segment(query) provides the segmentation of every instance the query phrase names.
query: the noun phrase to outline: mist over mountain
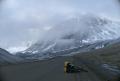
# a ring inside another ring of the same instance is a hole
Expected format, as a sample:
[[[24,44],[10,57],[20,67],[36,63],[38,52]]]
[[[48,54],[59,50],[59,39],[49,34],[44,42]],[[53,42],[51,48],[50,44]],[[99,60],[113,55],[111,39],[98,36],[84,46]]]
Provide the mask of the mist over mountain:
[[[26,43],[30,42],[35,43],[48,29],[54,27],[61,25],[59,24],[55,26],[54,25],[67,19],[69,19],[73,16],[76,16],[76,18],[78,17],[77,14],[91,13],[99,15],[107,16],[113,18],[118,19],[120,18],[119,9],[120,11],[119,6],[117,2],[117,0],[51,0],[53,1],[45,0],[28,0],[30,1],[24,0],[0,0],[1,1],[0,6],[0,35],[1,39],[0,43],[0,47],[7,49],[11,52],[21,51],[21,48],[19,51],[18,49],[22,47],[22,51],[23,50],[24,50],[23,48],[26,48]],[[64,21],[63,23],[65,23]]]
[[[111,20],[105,17],[103,17],[91,14],[86,14],[82,15],[72,18],[61,23],[56,25],[56,26],[52,28],[44,35],[43,34],[43,38],[34,44],[30,46],[27,50],[23,51],[22,53],[29,55],[38,55],[35,57],[40,57],[38,56],[44,57],[50,55],[48,54],[57,53],[66,50],[71,50],[82,47],[96,43],[98,43],[98,45],[94,45],[95,47],[93,48],[100,47],[100,48],[105,46],[103,45],[105,44],[100,42],[112,40],[114,39],[114,40],[120,37],[119,31],[120,29],[120,22]]]

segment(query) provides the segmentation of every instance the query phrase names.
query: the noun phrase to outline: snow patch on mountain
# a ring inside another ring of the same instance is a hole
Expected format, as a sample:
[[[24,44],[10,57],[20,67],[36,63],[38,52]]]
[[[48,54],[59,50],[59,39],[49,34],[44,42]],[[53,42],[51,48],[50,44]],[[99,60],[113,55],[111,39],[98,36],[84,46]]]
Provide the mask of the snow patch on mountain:
[[[17,52],[23,51],[27,49],[29,47],[11,47],[7,49],[6,50],[13,54]]]
[[[26,42],[22,42],[19,46],[15,46],[9,47],[5,50],[9,51],[11,54],[14,54],[18,52],[25,52],[23,51],[27,49],[34,43],[32,41],[28,41]]]

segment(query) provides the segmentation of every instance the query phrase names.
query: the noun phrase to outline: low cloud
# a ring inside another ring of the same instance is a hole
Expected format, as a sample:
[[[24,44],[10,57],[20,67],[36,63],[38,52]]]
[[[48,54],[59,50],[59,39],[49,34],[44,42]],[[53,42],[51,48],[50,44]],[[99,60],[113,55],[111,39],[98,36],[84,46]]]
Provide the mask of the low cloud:
[[[96,14],[101,14],[113,17],[118,18],[119,16],[118,8],[114,2],[114,0],[75,0],[36,0],[28,0],[30,1],[24,0],[0,0],[2,1],[2,5],[0,5],[0,35],[1,39],[0,43],[0,47],[6,48],[13,47],[21,45],[22,42],[26,42],[29,41],[34,42],[42,37],[45,32],[53,27],[55,26],[53,25],[59,24],[59,23],[69,19],[70,18],[79,14],[88,12]]]

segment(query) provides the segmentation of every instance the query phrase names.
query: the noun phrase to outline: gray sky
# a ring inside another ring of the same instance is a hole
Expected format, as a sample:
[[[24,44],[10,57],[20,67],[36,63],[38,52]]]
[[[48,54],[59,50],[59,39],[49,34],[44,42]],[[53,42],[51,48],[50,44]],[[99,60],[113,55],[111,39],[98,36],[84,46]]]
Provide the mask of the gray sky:
[[[72,16],[84,13],[91,13],[106,16],[111,18],[118,19],[120,18],[118,5],[117,0],[1,0],[0,5],[0,47],[7,49],[13,47],[13,48],[18,47],[25,47],[27,42],[34,42],[40,38],[43,34],[53,26],[56,24],[65,20],[72,17]]]

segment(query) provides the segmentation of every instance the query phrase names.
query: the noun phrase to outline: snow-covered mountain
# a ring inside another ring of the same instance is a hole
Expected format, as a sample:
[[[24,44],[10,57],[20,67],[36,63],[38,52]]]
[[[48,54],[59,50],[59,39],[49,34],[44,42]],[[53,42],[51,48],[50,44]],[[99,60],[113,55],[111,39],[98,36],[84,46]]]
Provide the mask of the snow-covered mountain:
[[[0,65],[11,63],[16,63],[21,61],[24,60],[20,58],[11,54],[7,51],[1,48],[0,49]]]
[[[42,39],[41,39],[26,50],[21,53],[23,54],[17,54],[20,55],[25,55],[29,57],[29,56],[35,58],[33,57],[39,58],[49,57],[50,55],[54,55],[55,57],[59,53],[63,53],[65,54],[69,49],[69,53],[73,52],[77,49],[80,51],[80,49],[88,47],[89,45],[93,45],[95,50],[103,47],[109,42],[105,42],[106,41],[107,41],[119,38],[120,36],[120,22],[115,21],[108,19],[104,17],[96,16],[97,15],[85,14],[87,15],[83,15],[73,18],[72,18],[61,23],[56,25],[45,34]],[[74,51],[70,51],[73,50],[75,50]],[[65,52],[60,52],[63,51]],[[103,42],[104,41],[104,44]]]

